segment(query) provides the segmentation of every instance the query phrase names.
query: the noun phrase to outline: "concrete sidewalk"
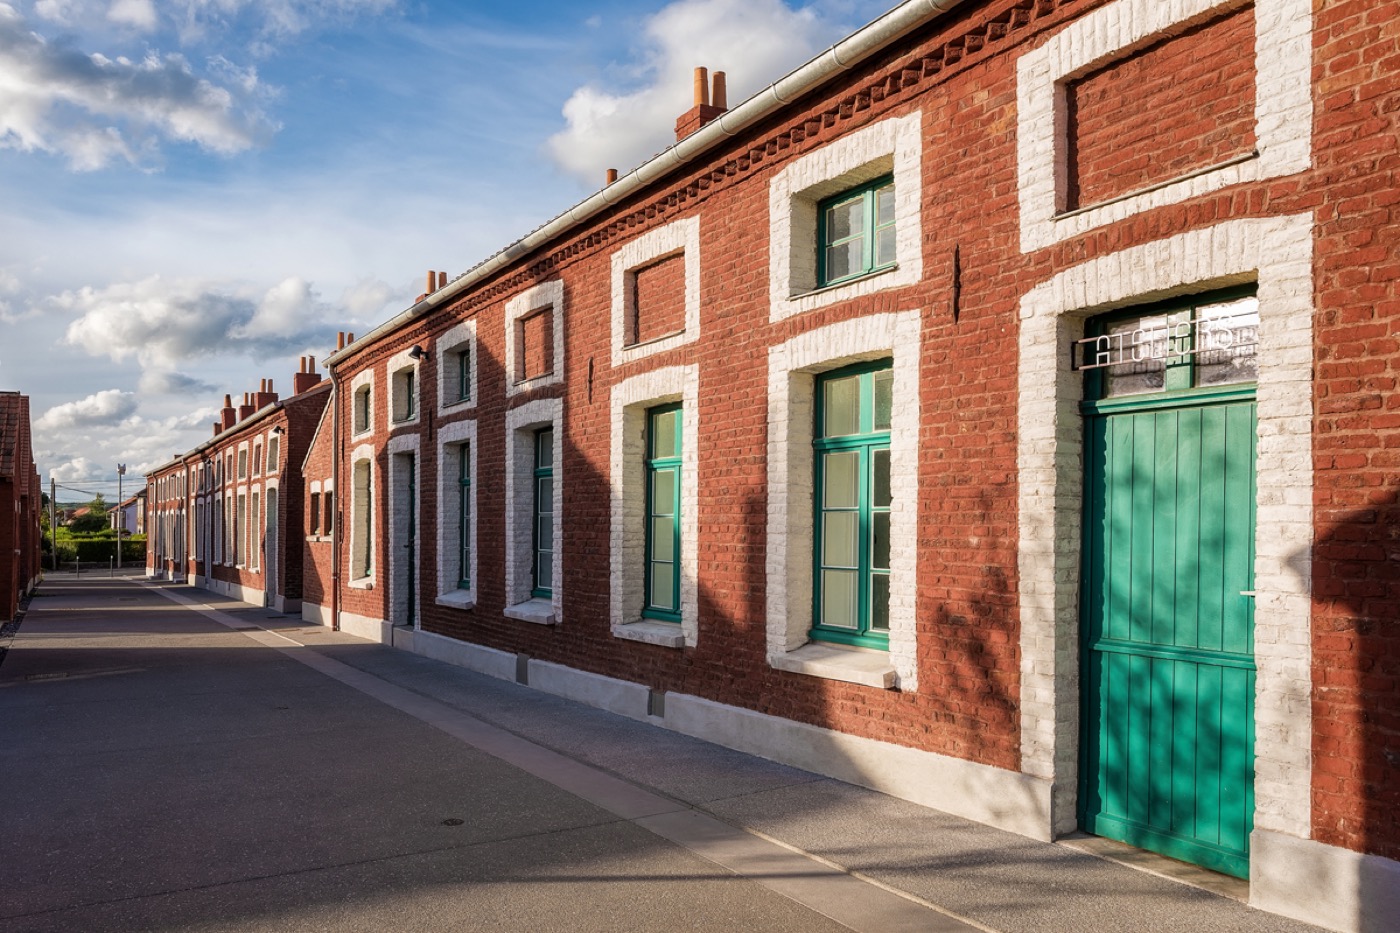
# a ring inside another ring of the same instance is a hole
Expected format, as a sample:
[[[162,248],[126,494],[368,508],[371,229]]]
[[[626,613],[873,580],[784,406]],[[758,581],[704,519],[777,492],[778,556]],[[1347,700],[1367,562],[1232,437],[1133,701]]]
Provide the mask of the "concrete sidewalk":
[[[208,826],[144,826],[153,843],[196,830],[203,842],[199,882],[181,876],[162,844],[114,873],[70,842],[77,866],[49,853],[37,861],[0,838],[0,857],[11,869],[0,883],[0,902],[9,905],[18,880],[25,908],[0,908],[0,930],[76,929],[71,920],[102,920],[87,929],[357,929],[372,922],[391,929],[812,929],[994,931],[1298,931],[1315,929],[1252,910],[1235,900],[1060,845],[1043,844],[446,664],[364,641],[189,587],[73,580],[35,600],[0,674],[0,717],[21,729],[19,746],[0,747],[10,805],[33,844],[75,801],[49,790],[25,802],[26,783],[57,780],[18,761],[26,755],[101,771],[101,755],[130,756],[183,735],[183,759],[196,735],[231,744],[205,763],[215,772],[186,774],[166,791],[179,797],[169,819],[189,820],[204,798],[211,814],[248,787],[274,788],[265,800],[285,835],[319,837],[318,845],[257,845],[230,820],[249,818],[247,808],[212,817]],[[134,701],[151,717],[153,696],[183,697],[158,728],[135,719],[106,736],[82,734],[45,704],[60,689],[76,709]],[[464,812],[464,772],[474,801],[491,800],[464,821],[484,849],[395,837],[394,821],[424,824],[423,813]],[[386,856],[347,849],[398,838],[390,880],[362,868]],[[317,885],[321,875],[358,890],[351,914]],[[573,833],[577,844],[547,858],[518,840],[554,840]],[[413,858],[433,860],[433,886],[400,875]],[[239,899],[254,890],[276,908],[274,925]],[[291,690],[270,716],[249,685],[271,697]],[[62,872],[79,866],[92,875],[84,884],[61,881]],[[239,851],[241,864],[218,864],[218,851]],[[493,879],[490,865],[523,868]],[[275,720],[279,714],[299,722],[289,733]],[[471,907],[469,916],[452,915],[447,904]]]

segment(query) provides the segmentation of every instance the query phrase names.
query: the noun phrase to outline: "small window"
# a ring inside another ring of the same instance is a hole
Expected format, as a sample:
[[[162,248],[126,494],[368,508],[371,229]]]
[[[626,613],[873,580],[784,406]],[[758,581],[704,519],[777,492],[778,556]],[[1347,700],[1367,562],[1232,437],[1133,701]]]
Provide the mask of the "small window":
[[[246,561],[246,495],[238,494],[235,505],[233,531],[235,549],[235,564],[242,567]]]
[[[467,401],[471,399],[471,356],[469,348],[463,348],[455,354],[456,358],[456,375],[457,401]]]
[[[308,530],[309,535],[315,535],[319,534],[321,522],[321,493],[313,491],[310,495]]]
[[[890,429],[893,401],[893,374],[891,360],[843,368],[820,377],[817,384],[817,420],[814,441],[816,515],[813,638],[869,647],[888,648],[890,576],[890,530],[892,495],[890,477]]]
[[[407,367],[394,373],[392,381],[393,401],[393,414],[395,422],[401,422],[411,420],[416,416],[416,369],[412,367]]]
[[[253,459],[253,475],[259,475],[263,472],[262,455],[263,449],[261,444],[254,446]]]
[[[819,284],[823,287],[894,266],[896,257],[895,188],[892,176],[886,176],[819,203]]]
[[[267,449],[267,454],[266,471],[270,473],[276,473],[279,467],[280,451],[280,437],[274,433],[269,439]]]
[[[552,597],[553,544],[553,428],[545,428],[535,433],[534,503],[533,578],[532,595],[536,597]]]
[[[243,479],[247,477],[248,473],[248,452],[246,448],[239,450],[237,455],[238,461],[237,475],[239,479]]]
[[[251,494],[248,527],[250,537],[248,553],[250,569],[256,572],[260,570],[261,538],[261,527],[260,496],[259,492],[255,491]]]
[[[324,517],[322,523],[322,528],[323,534],[328,536],[333,533],[334,521],[334,492],[331,490],[326,490],[323,494]]]
[[[647,414],[646,441],[646,525],[643,617],[666,621],[680,622],[680,538],[682,414],[680,403],[652,408]]]
[[[356,390],[353,397],[353,432],[362,433],[368,431],[370,427],[371,403],[371,392],[370,387],[366,385]]]

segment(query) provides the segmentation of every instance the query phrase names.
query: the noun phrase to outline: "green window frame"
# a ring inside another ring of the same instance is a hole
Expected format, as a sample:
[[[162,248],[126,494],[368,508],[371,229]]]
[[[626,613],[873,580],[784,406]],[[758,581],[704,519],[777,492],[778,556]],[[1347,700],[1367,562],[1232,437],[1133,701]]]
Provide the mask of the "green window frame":
[[[820,375],[816,381],[816,422],[814,432],[814,533],[813,640],[884,649],[889,648],[890,536],[892,492],[890,480],[890,426],[893,403],[893,361],[888,359],[845,367]]]
[[[823,200],[818,205],[818,285],[823,288],[892,267],[896,264],[895,189],[892,175],[887,175]]]
[[[369,386],[362,386],[353,394],[353,429],[355,433],[362,433],[370,429],[370,402],[371,390]]]
[[[471,587],[470,558],[471,487],[470,464],[470,445],[464,444],[459,447],[459,493],[458,512],[459,550],[459,577],[458,584],[460,588],[467,589]]]
[[[548,598],[553,595],[553,427],[547,427],[537,431],[535,435],[532,568],[532,596]]]
[[[464,348],[456,354],[457,360],[458,401],[467,401],[471,399],[471,367],[470,348]]]
[[[646,457],[645,548],[643,617],[668,622],[681,622],[680,599],[682,427],[682,411],[679,402],[655,407],[646,412]]]
[[[416,371],[411,368],[404,371],[401,385],[404,395],[403,416],[401,420],[409,420],[416,416]]]

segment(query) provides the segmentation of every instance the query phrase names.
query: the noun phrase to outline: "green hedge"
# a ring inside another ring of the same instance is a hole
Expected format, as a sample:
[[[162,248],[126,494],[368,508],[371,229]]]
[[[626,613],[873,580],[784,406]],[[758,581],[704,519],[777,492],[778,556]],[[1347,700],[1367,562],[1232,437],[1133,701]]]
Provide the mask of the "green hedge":
[[[69,549],[63,541],[59,542],[59,561],[76,559],[83,562],[103,562],[115,560],[116,552],[116,539],[75,539]],[[122,559],[124,563],[143,563],[145,559],[145,542],[126,539],[122,541]]]

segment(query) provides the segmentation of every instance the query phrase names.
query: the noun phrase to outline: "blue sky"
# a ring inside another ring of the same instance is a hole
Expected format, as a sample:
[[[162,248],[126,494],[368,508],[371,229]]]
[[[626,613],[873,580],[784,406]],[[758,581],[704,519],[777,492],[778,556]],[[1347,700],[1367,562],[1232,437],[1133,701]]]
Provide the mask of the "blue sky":
[[[429,267],[458,274],[598,189],[608,166],[624,172],[672,142],[674,118],[690,106],[690,69],[699,64],[727,72],[734,104],[887,10],[895,0],[608,0],[586,3],[533,0],[481,5],[383,0],[0,0],[0,388],[30,394],[40,472],[74,486],[113,492],[118,461],[138,473],[206,439],[225,392],[238,396],[268,377],[287,392],[300,354],[326,355],[338,330],[364,332],[411,304]]]

